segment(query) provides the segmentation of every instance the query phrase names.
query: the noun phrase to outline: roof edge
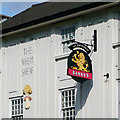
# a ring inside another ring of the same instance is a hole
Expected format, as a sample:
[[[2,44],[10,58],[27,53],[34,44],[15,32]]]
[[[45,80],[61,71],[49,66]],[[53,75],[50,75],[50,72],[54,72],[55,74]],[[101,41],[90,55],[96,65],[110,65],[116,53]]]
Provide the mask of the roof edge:
[[[0,36],[0,37],[4,37],[4,36],[12,34],[17,33],[21,31],[23,31],[35,28],[39,26],[41,26],[49,24],[56,22],[59,22],[63,20],[69,19],[73,17],[76,17],[80,15],[84,15],[84,14],[96,11],[101,9],[106,8],[120,4],[120,2],[112,2],[114,3],[110,3],[106,5],[107,4],[101,5],[103,6],[98,6],[94,8],[91,8],[89,11],[89,9],[82,11],[71,14],[65,16],[61,16],[57,18],[51,19],[48,20],[43,22],[43,19],[42,22],[38,24],[34,24],[30,26],[28,26],[24,28],[24,27],[20,29],[14,30],[16,31],[11,31],[4,33],[1,35]]]

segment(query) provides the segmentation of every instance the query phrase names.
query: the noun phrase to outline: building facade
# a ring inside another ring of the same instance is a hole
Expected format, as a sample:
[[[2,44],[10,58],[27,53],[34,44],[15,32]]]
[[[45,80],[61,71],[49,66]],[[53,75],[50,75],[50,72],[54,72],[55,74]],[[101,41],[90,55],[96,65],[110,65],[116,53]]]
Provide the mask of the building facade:
[[[36,5],[35,5],[11,19],[4,22],[3,24],[0,54],[0,85],[1,83],[0,92],[1,97],[0,100],[0,118],[5,118],[68,118],[72,119],[77,118],[120,118],[120,70],[120,1],[116,2],[108,3],[103,2],[81,3],[58,3],[48,2]],[[67,75],[68,59],[69,54],[72,52],[68,47],[76,41],[91,45],[94,45],[93,40],[94,30],[97,30],[97,49],[95,52],[93,46],[88,46],[91,51],[89,55],[92,63],[92,80],[88,80],[84,82],[76,82],[72,77]]]

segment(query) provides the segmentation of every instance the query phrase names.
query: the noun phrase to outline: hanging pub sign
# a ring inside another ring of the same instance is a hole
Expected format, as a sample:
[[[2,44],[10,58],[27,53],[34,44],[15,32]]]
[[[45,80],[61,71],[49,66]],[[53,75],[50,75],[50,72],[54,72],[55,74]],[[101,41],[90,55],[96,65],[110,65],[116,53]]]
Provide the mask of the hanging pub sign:
[[[89,54],[81,49],[75,49],[77,50],[73,50],[70,54],[68,58],[68,65],[67,74],[72,77],[75,81],[80,82],[82,82],[86,80],[92,80],[92,66],[90,58],[88,55]]]

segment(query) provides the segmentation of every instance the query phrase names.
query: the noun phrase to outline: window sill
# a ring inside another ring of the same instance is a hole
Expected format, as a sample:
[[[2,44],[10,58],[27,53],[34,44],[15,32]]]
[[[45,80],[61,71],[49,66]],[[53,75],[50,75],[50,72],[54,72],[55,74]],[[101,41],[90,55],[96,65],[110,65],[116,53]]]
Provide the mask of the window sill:
[[[58,61],[59,60],[68,58],[68,57],[71,52],[66,52],[68,53],[64,53],[60,55],[56,56],[55,55],[55,60]]]
[[[63,81],[72,80],[72,78],[70,77],[68,78],[61,79],[58,81]]]

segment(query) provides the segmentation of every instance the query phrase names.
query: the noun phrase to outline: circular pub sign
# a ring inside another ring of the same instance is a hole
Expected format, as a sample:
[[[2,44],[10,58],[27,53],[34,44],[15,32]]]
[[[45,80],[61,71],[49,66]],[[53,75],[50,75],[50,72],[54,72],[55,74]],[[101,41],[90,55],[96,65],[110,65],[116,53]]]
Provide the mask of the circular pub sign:
[[[78,50],[73,50],[70,54],[68,58],[68,67],[67,74],[72,77],[75,81],[80,82],[84,82],[86,80],[92,80],[92,66],[90,58],[86,52],[80,49],[76,49]]]

